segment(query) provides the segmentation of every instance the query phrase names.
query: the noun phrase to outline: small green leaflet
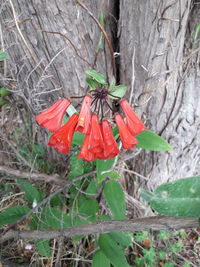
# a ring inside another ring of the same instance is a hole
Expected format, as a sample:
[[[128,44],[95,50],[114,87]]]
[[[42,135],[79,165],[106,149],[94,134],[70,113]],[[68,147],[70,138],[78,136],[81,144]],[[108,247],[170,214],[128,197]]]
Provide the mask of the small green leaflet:
[[[110,267],[110,262],[109,260],[105,255],[102,250],[97,250],[99,251],[96,251],[93,255],[92,267]]]
[[[196,177],[192,177],[186,178],[163,184],[156,189],[154,193],[147,194],[147,190],[140,192],[148,201],[153,209],[161,214],[169,216],[188,217],[200,217],[200,176]]]
[[[2,61],[6,59],[10,59],[9,54],[8,53],[4,51],[5,52],[0,52],[0,61]]]
[[[90,76],[96,81],[100,84],[104,85],[107,84],[107,83],[103,74],[96,72],[98,71],[92,70],[88,70],[84,72],[86,73],[86,74]]]
[[[10,207],[6,209],[0,213],[0,226],[14,223],[24,215],[31,209],[26,206],[13,206],[15,207]]]
[[[4,97],[9,95],[10,93],[7,89],[3,88],[0,88],[0,97]]]
[[[120,220],[126,219],[125,218],[126,206],[125,202],[125,198],[124,193],[122,187],[120,183],[114,180],[112,180],[107,183],[106,184],[104,188],[104,196],[107,204],[112,214],[113,219]]]
[[[165,151],[172,150],[172,148],[167,141],[163,139],[163,138],[156,134],[151,131],[147,130],[144,130],[144,131],[137,135],[136,137],[138,141],[137,147],[142,148],[146,150],[157,151]]]
[[[51,253],[49,244],[49,240],[45,240],[41,239],[39,240],[35,240],[35,245],[37,249],[39,254],[44,257],[50,258],[51,257]]]
[[[127,90],[127,87],[122,85],[118,85],[120,86],[114,86],[112,87],[112,91],[110,91],[111,96],[110,94],[109,97],[113,99],[122,98],[125,94]]]
[[[41,201],[43,197],[41,192],[40,192],[28,181],[26,180],[28,179],[21,179],[23,178],[17,180],[17,181],[21,190],[25,192],[25,197],[27,201],[31,204],[33,204],[34,200],[38,203],[39,202]]]
[[[98,84],[99,83],[94,80],[94,79],[87,77],[85,80],[89,87],[94,90],[97,88]]]
[[[124,255],[123,249],[108,235],[110,234],[101,234],[99,238],[98,243],[100,248],[106,256],[109,259],[113,266],[118,267],[130,267]]]

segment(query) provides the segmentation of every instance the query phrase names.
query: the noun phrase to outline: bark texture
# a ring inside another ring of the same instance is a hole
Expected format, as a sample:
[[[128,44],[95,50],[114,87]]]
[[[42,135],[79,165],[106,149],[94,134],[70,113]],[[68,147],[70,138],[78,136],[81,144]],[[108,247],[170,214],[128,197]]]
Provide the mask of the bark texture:
[[[119,27],[120,45],[120,74],[121,83],[132,86],[132,102],[138,106],[137,110],[139,114],[143,114],[144,118],[149,129],[154,131],[164,137],[173,147],[172,151],[163,153],[143,152],[135,164],[138,172],[150,178],[149,186],[154,186],[170,180],[194,175],[199,165],[199,155],[200,143],[198,137],[200,133],[199,122],[200,124],[200,89],[199,82],[200,80],[198,59],[199,51],[195,51],[196,47],[187,45],[193,43],[192,36],[194,32],[195,23],[194,19],[191,26],[190,17],[195,18],[197,14],[192,13],[199,8],[192,5],[191,1],[184,0],[182,1],[162,1],[156,0],[150,1],[122,0],[120,6],[120,23]],[[186,31],[190,25],[191,32]]]
[[[106,52],[102,49],[99,53],[95,65],[95,52],[100,36],[100,30],[87,12],[74,1],[51,0],[47,1],[34,0],[28,1],[24,0],[16,1],[8,0],[1,4],[1,16],[3,36],[3,48],[7,50],[11,56],[13,65],[12,67],[13,77],[16,82],[13,86],[16,86],[18,94],[36,111],[40,108],[44,109],[44,107],[49,106],[46,101],[49,96],[57,97],[63,95],[67,96],[82,94],[86,91],[85,76],[84,71],[91,68],[96,68],[101,72],[107,75],[105,66],[110,66],[110,58],[109,53],[105,59]],[[99,1],[93,0],[87,3],[88,9],[98,18],[100,10],[108,13],[110,4],[105,1]],[[43,104],[41,108],[40,104]]]

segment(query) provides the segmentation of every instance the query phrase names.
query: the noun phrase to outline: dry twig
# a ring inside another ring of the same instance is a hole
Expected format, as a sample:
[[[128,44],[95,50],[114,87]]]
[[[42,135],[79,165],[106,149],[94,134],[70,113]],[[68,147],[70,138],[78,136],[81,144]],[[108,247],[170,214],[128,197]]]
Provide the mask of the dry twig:
[[[85,225],[66,228],[65,229],[49,230],[22,231],[18,230],[12,230],[8,231],[5,235],[2,235],[0,239],[0,244],[8,240],[13,238],[18,239],[51,239],[63,237],[67,237],[68,238],[81,235],[96,234],[101,234],[116,231],[120,232],[125,231],[131,232],[147,230],[162,230],[164,229],[169,230],[180,229],[195,228],[199,226],[199,218],[181,218],[177,217],[157,216],[149,217],[137,219],[120,221],[113,220],[111,221],[102,221]]]

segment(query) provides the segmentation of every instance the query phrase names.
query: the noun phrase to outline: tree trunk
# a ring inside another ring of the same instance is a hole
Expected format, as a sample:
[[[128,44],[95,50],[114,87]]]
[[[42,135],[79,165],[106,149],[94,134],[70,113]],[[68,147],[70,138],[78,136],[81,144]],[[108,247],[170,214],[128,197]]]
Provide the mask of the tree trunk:
[[[149,186],[154,186],[170,180],[174,180],[183,177],[188,177],[194,175],[199,165],[199,155],[200,143],[198,137],[200,134],[199,121],[200,123],[200,85],[199,66],[197,62],[200,50],[196,51],[197,46],[190,47],[195,40],[192,40],[192,35],[199,16],[193,13],[199,11],[199,7],[191,4],[191,1],[186,0],[180,1],[161,1],[157,0],[151,1],[146,1],[122,0],[120,6],[120,23],[119,27],[120,39],[120,82],[132,86],[132,91],[133,95],[132,99],[138,113],[143,115],[149,129],[154,131],[164,137],[172,145],[173,151],[161,153],[155,152],[143,152],[136,160],[135,165],[138,172],[149,177]],[[187,31],[190,25],[192,33]]]
[[[197,47],[186,46],[186,41],[192,40],[192,34],[187,31],[188,25],[192,25],[191,31],[193,32],[196,21],[189,21],[189,19],[198,8],[195,4],[191,12],[192,5],[191,0],[141,1],[134,0],[108,1],[91,0],[86,3],[97,19],[101,8],[106,15],[106,28],[112,39],[115,51],[120,53],[117,63],[117,80],[129,87],[130,102],[135,105],[137,114],[142,115],[149,129],[159,134],[169,141],[173,148],[171,152],[142,152],[131,162],[135,170],[149,178],[149,186],[154,186],[167,181],[195,174],[198,166],[199,146],[198,136],[200,131],[199,124],[200,105],[199,101],[199,67],[197,63],[199,52],[195,51]],[[12,79],[4,83],[14,90],[16,95],[20,96],[33,112],[38,112],[49,105],[46,100],[51,101],[59,96],[83,95],[86,89],[84,70],[94,68],[107,75],[108,79],[112,79],[113,73],[110,54],[108,49],[101,49],[95,61],[95,52],[100,36],[100,30],[88,12],[74,1],[51,0],[47,1],[8,0],[1,4],[1,17],[3,42],[2,47],[8,51],[11,57],[5,76],[9,75]],[[118,28],[115,20],[119,18]],[[118,37],[114,34],[118,31]]]

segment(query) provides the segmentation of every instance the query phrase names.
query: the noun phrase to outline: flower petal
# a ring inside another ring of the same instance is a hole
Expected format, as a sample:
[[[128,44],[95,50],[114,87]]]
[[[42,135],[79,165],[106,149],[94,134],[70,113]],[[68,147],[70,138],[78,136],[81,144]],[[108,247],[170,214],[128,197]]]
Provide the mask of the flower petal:
[[[134,135],[136,135],[145,130],[146,128],[146,127],[142,122],[140,119],[133,110],[129,104],[126,99],[124,99],[120,102],[120,106],[121,106],[126,117],[126,123],[130,132]]]
[[[63,126],[55,133],[50,137],[48,145],[54,147],[54,149],[61,153],[68,153],[70,149],[73,137],[74,132],[78,121],[78,116],[77,114],[73,114],[64,126]]]
[[[123,148],[128,149],[129,149],[135,146],[138,142],[136,138],[130,132],[121,115],[117,114],[115,116],[116,125],[117,124],[120,136]]]
[[[85,96],[83,101],[79,117],[78,122],[76,129],[76,131],[78,131],[85,134],[88,134],[89,129],[90,125],[91,117],[90,110],[92,101],[92,97],[90,96]]]
[[[60,99],[49,108],[43,111],[43,112],[36,116],[36,122],[41,126],[47,128],[50,132],[54,132],[58,131],[61,126],[63,118],[67,108],[71,104],[68,99]]]

